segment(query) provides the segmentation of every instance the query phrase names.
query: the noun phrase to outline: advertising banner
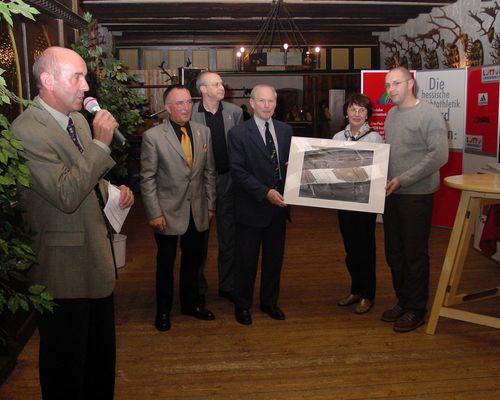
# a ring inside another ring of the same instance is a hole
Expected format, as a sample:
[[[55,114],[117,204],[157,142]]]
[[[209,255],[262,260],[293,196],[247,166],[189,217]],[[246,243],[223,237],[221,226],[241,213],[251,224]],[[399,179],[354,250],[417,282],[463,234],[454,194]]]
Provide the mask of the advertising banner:
[[[451,69],[449,70],[440,70],[418,71],[416,75],[416,87],[417,98],[432,104],[441,112],[447,126],[449,147],[450,151],[448,162],[440,169],[441,189],[435,194],[433,224],[440,226],[452,227],[460,197],[460,192],[444,185],[442,181],[445,177],[462,174],[462,163],[465,133],[466,94],[467,70],[463,69]]]
[[[488,163],[494,163],[498,162],[498,139],[499,83],[500,67],[496,65],[492,66],[472,67],[468,69],[467,92],[466,131],[464,151],[463,173],[474,173],[487,166]]]
[[[370,98],[372,102],[373,112],[372,116],[368,121],[371,127],[375,129],[384,139],[385,137],[384,126],[387,113],[394,105],[385,90],[385,76],[388,71],[386,70],[375,71],[369,70],[361,71],[361,92]]]

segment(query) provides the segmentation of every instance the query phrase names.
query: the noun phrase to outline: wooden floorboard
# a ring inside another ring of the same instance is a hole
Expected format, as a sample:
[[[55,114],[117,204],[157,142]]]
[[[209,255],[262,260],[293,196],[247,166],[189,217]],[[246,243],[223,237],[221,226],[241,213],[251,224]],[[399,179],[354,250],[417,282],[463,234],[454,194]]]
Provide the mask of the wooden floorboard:
[[[216,314],[216,321],[206,322],[180,315],[177,294],[172,315],[172,329],[162,334],[153,328],[154,298],[155,245],[140,203],[133,208],[124,228],[127,239],[127,265],[121,269],[116,291],[117,355],[116,400],[189,399],[273,399],[280,400],[311,399],[319,400],[390,399],[500,399],[500,331],[468,323],[441,318],[435,336],[425,335],[423,326],[413,333],[395,334],[391,325],[380,321],[380,313],[394,303],[390,274],[384,259],[382,225],[377,225],[377,295],[375,308],[366,315],[355,315],[352,308],[340,308],[335,305],[337,300],[349,291],[348,275],[344,265],[344,254],[335,210],[293,207],[293,222],[288,226],[287,243],[280,304],[287,315],[286,321],[274,321],[258,311],[258,292],[253,312],[254,325],[247,327],[235,323],[231,304],[217,297],[215,230],[212,226],[207,275],[209,279],[208,307]],[[38,337],[36,332],[20,355],[16,369],[0,389],[0,400],[40,399],[37,372]],[[500,281],[500,266],[472,250],[467,259],[462,287],[468,290],[497,286]],[[450,233],[447,229],[433,228],[431,238],[431,299],[434,294]],[[500,298],[460,306],[466,309],[500,317]]]

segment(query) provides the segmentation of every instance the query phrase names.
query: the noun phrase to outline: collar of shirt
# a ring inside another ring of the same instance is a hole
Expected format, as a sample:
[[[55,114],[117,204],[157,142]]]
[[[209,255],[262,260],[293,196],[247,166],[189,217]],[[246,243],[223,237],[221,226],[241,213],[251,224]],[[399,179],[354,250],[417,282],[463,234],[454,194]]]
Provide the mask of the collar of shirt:
[[[66,115],[56,110],[47,104],[40,96],[36,96],[35,100],[37,100],[56,121],[61,127],[65,132],[67,129],[68,124],[70,115]]]
[[[349,123],[346,127],[344,131],[344,134],[347,141],[354,141],[358,140],[360,132],[361,133],[366,133],[366,131],[370,129],[370,128],[367,122],[365,122],[358,130],[356,134],[353,135],[351,131],[351,126]]]
[[[269,120],[265,121],[261,119],[256,116],[255,116],[253,117],[258,128],[262,138],[263,138],[264,143],[266,142],[265,135],[265,129],[266,131],[265,123],[268,122],[269,124],[269,129],[273,138],[274,142],[277,143],[276,136],[272,119],[271,117]]]
[[[67,131],[68,122],[71,115],[66,115],[56,110],[43,101],[40,96],[36,96],[35,100],[37,100],[56,121],[61,127],[65,131]],[[109,154],[112,152],[108,145],[96,139],[92,139],[92,142],[96,143],[100,147]],[[84,147],[80,140],[77,135],[78,142],[79,141],[81,146]]]
[[[210,111],[206,110],[204,106],[202,101],[200,101],[198,108],[198,112],[201,112],[213,114]],[[219,106],[217,111],[215,114],[219,113],[218,112],[222,112],[223,108],[223,106],[222,102],[223,101],[219,102]]]
[[[272,118],[268,119],[270,120],[265,121],[261,119],[256,116],[255,116],[253,117],[261,135],[261,136],[265,146],[266,145],[265,130],[266,130],[265,123],[268,122],[269,124],[269,129],[274,142],[277,154],[279,160],[279,148],[277,139],[274,127]]]
[[[180,129],[181,127],[185,127],[187,131],[188,135],[192,142],[192,135],[189,122],[184,125],[180,125],[171,120],[169,120],[172,127],[179,141],[181,141],[182,135],[182,133]]]

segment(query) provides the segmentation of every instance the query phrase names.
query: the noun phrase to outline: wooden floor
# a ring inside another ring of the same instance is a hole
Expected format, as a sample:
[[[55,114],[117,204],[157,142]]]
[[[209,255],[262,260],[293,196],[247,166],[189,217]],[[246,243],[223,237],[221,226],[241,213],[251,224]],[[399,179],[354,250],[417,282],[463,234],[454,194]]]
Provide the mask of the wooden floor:
[[[389,272],[384,260],[382,227],[377,225],[378,245],[378,291],[374,310],[360,317],[348,309],[336,307],[336,301],[349,291],[348,277],[343,261],[344,255],[335,210],[293,207],[293,223],[289,225],[280,304],[287,315],[286,321],[273,321],[253,307],[254,324],[248,327],[235,323],[231,303],[217,297],[215,264],[216,236],[212,234],[208,266],[209,285],[208,305],[216,315],[216,321],[204,322],[180,314],[177,299],[172,316],[172,329],[162,334],[153,328],[155,244],[139,203],[129,217],[123,232],[127,235],[127,265],[120,270],[120,278],[116,289],[117,353],[116,400],[201,399],[425,399],[500,399],[500,330],[441,318],[436,336],[425,335],[423,326],[413,333],[395,334],[391,325],[380,321],[381,312],[395,303]],[[38,338],[35,334],[20,355],[16,369],[0,390],[0,400],[40,399],[37,372]],[[500,266],[471,250],[464,275],[465,288],[485,288],[500,283]],[[431,237],[431,293],[433,297],[449,237],[450,230],[434,228]],[[500,298],[467,305],[468,308],[500,317]]]

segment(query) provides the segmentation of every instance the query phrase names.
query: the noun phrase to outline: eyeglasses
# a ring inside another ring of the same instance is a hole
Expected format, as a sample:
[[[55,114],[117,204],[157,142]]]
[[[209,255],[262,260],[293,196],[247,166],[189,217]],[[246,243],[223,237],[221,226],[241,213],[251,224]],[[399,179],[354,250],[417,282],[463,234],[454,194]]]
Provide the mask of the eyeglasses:
[[[191,98],[190,100],[181,101],[177,101],[169,104],[173,104],[176,108],[182,108],[184,106],[192,106],[193,102]]]
[[[397,87],[403,83],[408,81],[411,79],[405,79],[407,80],[399,81],[394,81],[385,83],[385,85],[384,85],[386,90],[391,88],[392,87]]]
[[[254,100],[261,105],[266,105],[268,104],[273,105],[271,104],[276,104],[276,99],[266,99],[258,98]]]
[[[363,107],[348,107],[348,112],[352,114],[363,114],[367,113],[367,108]]]
[[[220,81],[218,82],[211,82],[203,83],[203,86],[207,86],[220,87],[224,87],[225,82],[224,81]]]

